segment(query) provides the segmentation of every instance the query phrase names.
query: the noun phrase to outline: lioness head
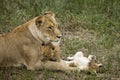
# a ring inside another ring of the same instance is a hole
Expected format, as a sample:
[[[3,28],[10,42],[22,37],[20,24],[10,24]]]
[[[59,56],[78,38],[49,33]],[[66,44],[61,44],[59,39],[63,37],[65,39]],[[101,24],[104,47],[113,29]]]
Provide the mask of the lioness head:
[[[46,12],[44,15],[40,16],[35,20],[35,24],[36,24],[38,31],[39,29],[39,34],[38,34],[40,39],[44,41],[45,43],[52,42],[54,43],[55,41],[56,43],[60,41],[62,35],[61,34],[60,29],[59,31],[57,23],[55,19],[55,14],[51,12]]]

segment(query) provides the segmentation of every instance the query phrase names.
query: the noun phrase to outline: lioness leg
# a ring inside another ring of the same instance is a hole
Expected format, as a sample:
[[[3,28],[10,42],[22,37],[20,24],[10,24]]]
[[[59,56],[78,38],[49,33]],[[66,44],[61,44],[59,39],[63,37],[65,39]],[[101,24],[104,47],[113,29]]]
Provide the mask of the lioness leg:
[[[28,70],[35,70],[35,66],[36,62],[38,59],[39,55],[38,50],[39,52],[39,47],[37,48],[33,45],[30,46],[32,47],[26,46],[24,46],[24,55],[25,53],[24,57],[25,61],[24,65],[26,66]]]
[[[76,71],[77,69],[77,67],[70,67],[67,63],[66,65],[66,61],[62,60],[59,62],[48,61],[44,62],[40,61],[36,64],[36,69],[46,69],[55,70],[68,71]]]

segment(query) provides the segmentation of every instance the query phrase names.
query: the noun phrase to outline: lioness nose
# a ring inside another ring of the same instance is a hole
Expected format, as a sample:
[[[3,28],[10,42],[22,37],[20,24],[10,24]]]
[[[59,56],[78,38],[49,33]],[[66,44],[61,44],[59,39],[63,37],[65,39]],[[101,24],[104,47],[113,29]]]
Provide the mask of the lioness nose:
[[[57,38],[61,38],[62,37],[61,33],[60,35],[56,36]]]

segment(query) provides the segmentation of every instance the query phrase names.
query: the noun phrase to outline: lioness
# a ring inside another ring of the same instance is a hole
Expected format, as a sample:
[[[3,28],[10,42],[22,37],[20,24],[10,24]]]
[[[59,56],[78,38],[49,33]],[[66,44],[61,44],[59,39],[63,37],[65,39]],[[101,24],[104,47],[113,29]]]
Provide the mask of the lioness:
[[[6,34],[2,34],[0,37],[0,66],[19,66],[20,64],[24,64],[27,68],[29,70],[34,70],[38,68],[43,68],[65,70],[75,70],[67,65],[66,64],[64,60],[60,60],[59,62],[48,61],[44,62],[40,59],[42,54],[41,55],[42,48],[40,47],[44,45],[42,44],[46,44],[50,43],[56,46],[56,42],[57,43],[59,44],[61,36],[61,33],[58,28],[54,13],[50,12],[46,12],[45,14],[34,18],[31,20],[17,27],[11,32]]]

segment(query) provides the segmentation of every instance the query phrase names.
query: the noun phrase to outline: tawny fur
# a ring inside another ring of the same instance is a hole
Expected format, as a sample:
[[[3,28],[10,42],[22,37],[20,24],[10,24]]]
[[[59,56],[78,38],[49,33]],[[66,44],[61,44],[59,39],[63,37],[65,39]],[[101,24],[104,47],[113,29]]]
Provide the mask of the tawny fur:
[[[49,43],[46,45],[43,44],[43,46],[41,46],[42,54],[44,56],[40,56],[43,58],[42,61],[50,61],[48,60],[53,61],[60,61],[61,57],[60,54],[61,56],[61,49],[59,45],[55,46],[53,44]]]
[[[39,16],[17,27],[11,32],[6,34],[2,34],[0,37],[0,66],[20,66],[20,64],[24,64],[27,68],[29,70],[33,70],[41,68],[45,68],[52,69],[50,68],[57,70],[55,69],[64,70],[75,70],[75,68],[72,68],[68,66],[64,60],[60,60],[59,62],[48,61],[44,62],[41,60],[41,56],[44,56],[47,54],[47,58],[50,55],[51,58],[51,54],[48,54],[47,53],[44,49],[48,49],[46,48],[41,48],[42,44],[55,43],[59,43],[61,34],[57,26],[57,22],[56,22],[54,13],[50,12],[48,12],[41,16]],[[53,56],[54,58],[51,59],[56,59],[58,58],[59,60],[59,54],[56,58],[56,56]],[[44,52],[42,55],[42,51]],[[49,49],[49,46],[48,47]]]

